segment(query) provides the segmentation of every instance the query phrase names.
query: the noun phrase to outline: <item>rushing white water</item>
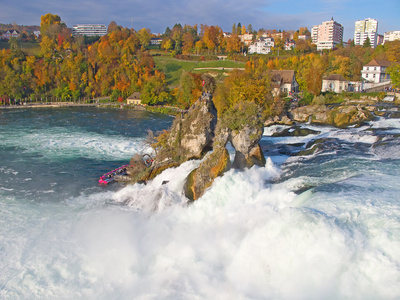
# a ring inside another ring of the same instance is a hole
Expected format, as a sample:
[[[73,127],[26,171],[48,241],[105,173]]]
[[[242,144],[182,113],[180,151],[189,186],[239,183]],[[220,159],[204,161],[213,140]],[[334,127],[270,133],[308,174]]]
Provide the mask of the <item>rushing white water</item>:
[[[400,127],[394,120],[370,123],[372,128],[389,130],[384,145],[378,145],[380,138],[364,128],[341,130],[324,127],[305,126],[322,132],[304,137],[270,138],[273,128],[266,129],[263,145],[295,143],[307,143],[321,137],[338,142],[326,149],[308,156],[291,157],[273,152],[264,168],[255,167],[242,172],[231,170],[216,180],[211,188],[196,202],[189,204],[182,193],[185,177],[201,162],[190,161],[177,168],[167,170],[146,185],[141,184],[107,189],[84,187],[78,194],[53,191],[51,200],[41,201],[27,195],[8,190],[10,186],[0,185],[0,299],[400,299],[400,219],[399,152],[388,158],[386,151],[399,145],[388,140]],[[27,146],[29,154],[43,151],[50,155],[58,147],[45,141],[53,139],[78,157],[98,159],[112,154],[106,147],[119,140],[122,153],[137,142],[137,138],[95,135],[84,130],[68,131],[71,136],[65,140],[53,131],[42,131],[38,138],[20,137],[24,142],[8,139],[6,148]],[[24,169],[10,166],[1,161],[0,174],[8,178],[23,177]],[[98,141],[89,146],[82,141]],[[23,182],[18,189],[28,189]],[[63,184],[57,179],[53,179],[58,186]]]

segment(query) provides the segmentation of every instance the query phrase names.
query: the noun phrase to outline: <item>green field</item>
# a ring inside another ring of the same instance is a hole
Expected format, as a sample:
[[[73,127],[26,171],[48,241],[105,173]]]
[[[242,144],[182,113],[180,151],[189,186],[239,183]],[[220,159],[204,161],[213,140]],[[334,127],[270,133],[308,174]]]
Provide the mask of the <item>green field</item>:
[[[39,43],[25,42],[18,42],[23,52],[27,55],[31,56],[38,55],[40,52],[40,45]],[[9,49],[9,43],[6,41],[0,41],[0,49]]]
[[[164,72],[168,85],[172,87],[176,87],[179,83],[180,78],[183,71],[190,71],[194,73],[210,73],[214,76],[217,76],[219,74],[223,74],[233,68],[245,68],[245,62],[238,62],[230,60],[220,61],[212,60],[214,61],[195,61],[179,60],[167,55],[161,55],[159,56],[154,56],[153,58],[155,62],[156,68]],[[218,70],[213,68],[221,68]]]

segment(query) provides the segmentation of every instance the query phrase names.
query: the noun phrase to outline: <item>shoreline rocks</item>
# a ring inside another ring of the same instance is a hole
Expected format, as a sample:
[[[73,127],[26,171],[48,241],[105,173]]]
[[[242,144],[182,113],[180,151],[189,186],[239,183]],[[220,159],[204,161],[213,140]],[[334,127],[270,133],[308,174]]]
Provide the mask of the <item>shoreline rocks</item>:
[[[352,125],[358,125],[371,120],[375,117],[373,112],[377,111],[377,108],[368,104],[369,105],[356,104],[358,105],[313,105],[297,107],[287,111],[287,115],[280,117],[269,118],[263,125],[267,127],[275,124],[284,125],[292,125],[296,123],[306,123],[324,125],[329,125],[340,128],[345,128]]]

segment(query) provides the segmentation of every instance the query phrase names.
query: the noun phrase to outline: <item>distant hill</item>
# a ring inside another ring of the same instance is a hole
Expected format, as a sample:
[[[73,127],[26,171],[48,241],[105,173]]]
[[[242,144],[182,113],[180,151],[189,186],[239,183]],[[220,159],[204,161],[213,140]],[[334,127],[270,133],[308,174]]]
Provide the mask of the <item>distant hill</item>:
[[[16,30],[20,32],[24,32],[24,31],[28,33],[32,33],[37,30],[40,30],[40,26],[34,25],[26,25],[8,24],[4,24],[0,23],[0,31],[2,31],[4,32],[8,30]]]

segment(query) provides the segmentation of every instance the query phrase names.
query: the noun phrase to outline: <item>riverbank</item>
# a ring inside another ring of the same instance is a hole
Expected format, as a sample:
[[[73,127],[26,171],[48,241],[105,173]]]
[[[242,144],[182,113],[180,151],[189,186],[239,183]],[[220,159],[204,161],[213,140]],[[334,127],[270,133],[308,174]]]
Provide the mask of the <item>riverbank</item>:
[[[64,102],[50,102],[48,103],[34,103],[19,105],[1,105],[0,108],[1,109],[30,108],[40,108],[59,107],[97,107],[101,104],[97,103],[84,103]],[[100,105],[104,105],[105,104],[103,104]]]

